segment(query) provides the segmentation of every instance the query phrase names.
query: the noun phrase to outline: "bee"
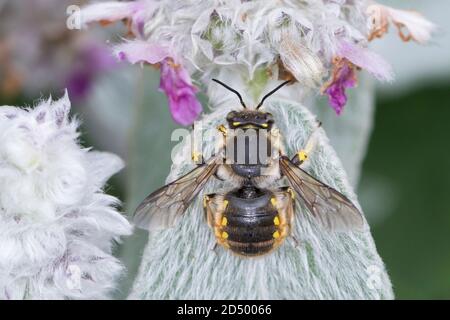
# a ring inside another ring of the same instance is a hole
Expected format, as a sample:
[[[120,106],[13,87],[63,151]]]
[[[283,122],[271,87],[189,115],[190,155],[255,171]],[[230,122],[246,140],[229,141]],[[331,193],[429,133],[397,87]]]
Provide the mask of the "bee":
[[[214,232],[216,243],[238,255],[246,257],[260,256],[271,252],[280,246],[291,233],[294,221],[295,201],[301,201],[316,220],[320,224],[328,230],[345,230],[361,228],[364,223],[361,213],[351,201],[340,192],[318,180],[302,169],[302,165],[308,157],[311,147],[308,143],[291,158],[287,156],[281,143],[280,134],[272,114],[260,110],[265,100],[289,82],[284,82],[268,93],[254,109],[247,108],[239,92],[217,79],[212,80],[236,94],[240,101],[242,108],[228,113],[225,123],[217,127],[223,136],[223,146],[220,151],[185,175],[150,194],[138,207],[134,216],[136,226],[149,230],[171,227],[188,208],[210,179],[218,178],[232,183],[235,188],[227,192],[204,195],[203,201],[204,211],[208,225]],[[273,187],[279,180],[286,178],[288,185],[283,187]],[[261,152],[260,144],[267,147]]]

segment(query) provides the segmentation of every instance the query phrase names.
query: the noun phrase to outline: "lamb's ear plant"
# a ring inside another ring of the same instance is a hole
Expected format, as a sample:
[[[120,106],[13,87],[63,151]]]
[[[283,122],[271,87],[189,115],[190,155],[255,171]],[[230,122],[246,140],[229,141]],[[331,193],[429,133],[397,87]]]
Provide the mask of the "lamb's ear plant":
[[[118,211],[119,200],[103,192],[106,181],[123,167],[123,161],[113,154],[95,151],[81,146],[79,142],[78,120],[69,118],[70,102],[67,95],[57,101],[43,101],[33,108],[24,108],[4,106],[0,108],[0,299],[99,299],[108,298],[116,288],[118,279],[125,274],[123,266],[112,254],[113,246],[122,236],[131,234],[131,225]]]
[[[119,60],[159,67],[160,73],[160,90],[166,94],[173,119],[181,125],[188,125],[200,118],[204,129],[213,129],[224,122],[225,114],[239,105],[229,92],[211,83],[211,78],[217,78],[239,90],[250,107],[259,101],[263,94],[285,80],[290,79],[293,84],[280,91],[263,107],[272,112],[283,135],[286,149],[291,154],[301,149],[319,120],[324,122],[324,129],[319,130],[317,145],[307,163],[311,174],[341,191],[359,206],[344,169],[349,171],[352,185],[356,185],[371,128],[373,113],[372,87],[369,82],[356,89],[361,71],[381,81],[392,81],[393,72],[389,64],[368,48],[370,41],[380,38],[391,28],[396,27],[402,40],[423,43],[429,39],[434,26],[417,13],[396,10],[370,1],[242,1],[238,0],[216,1],[141,0],[129,2],[111,2],[87,6],[81,14],[86,25],[95,21],[110,22],[126,19],[132,37],[115,46],[114,50]],[[393,297],[390,281],[374,245],[366,221],[364,230],[339,233],[326,231],[319,226],[300,202],[297,206],[292,241],[288,241],[276,251],[260,258],[242,259],[220,248],[213,252],[214,238],[206,224],[200,199],[201,195],[223,189],[224,183],[216,180],[207,184],[200,196],[196,198],[174,228],[149,233],[149,240],[130,298],[256,298],[319,298],[323,299],[342,298],[380,299]],[[167,180],[172,181],[194,167],[189,143],[184,143],[173,156],[174,164]],[[201,87],[206,93],[213,112],[202,116],[197,94]],[[324,113],[318,93],[325,97],[337,117]],[[214,147],[209,136],[204,139],[204,153]],[[138,176],[131,184],[136,189],[145,184]],[[348,90],[359,92],[350,95],[351,108],[346,108]],[[327,133],[343,161],[341,162],[326,137]],[[141,201],[131,194],[132,204]],[[147,169],[140,166],[135,172]]]
[[[214,248],[215,239],[205,220],[200,196],[173,229],[149,233],[149,240],[135,284],[130,295],[132,299],[334,299],[377,299],[393,297],[391,285],[383,264],[377,253],[367,225],[363,231],[343,233],[329,232],[320,227],[304,206],[298,205],[291,238],[278,249],[268,255],[256,258],[242,258],[221,247]],[[278,121],[281,132],[285,132],[284,139],[288,154],[293,154],[304,147],[306,141],[317,127],[317,120],[308,110],[296,102],[274,99],[266,107]],[[334,151],[330,146],[323,130],[319,130],[317,143],[307,165],[308,171],[320,180],[341,191],[356,203],[356,199],[342,166]],[[173,166],[168,181],[172,181],[192,168],[190,157],[190,143],[185,143],[173,159],[179,164]],[[201,120],[204,130],[211,131],[223,122],[225,109],[216,111]],[[206,187],[205,194],[229,190],[228,184],[215,180]],[[205,139],[204,152],[209,153],[215,147],[211,140]]]

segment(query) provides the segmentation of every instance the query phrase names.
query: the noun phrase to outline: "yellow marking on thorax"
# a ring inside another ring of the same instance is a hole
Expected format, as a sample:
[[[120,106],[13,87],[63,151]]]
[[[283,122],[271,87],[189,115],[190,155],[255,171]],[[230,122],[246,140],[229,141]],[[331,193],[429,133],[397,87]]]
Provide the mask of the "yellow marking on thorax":
[[[240,122],[233,122],[233,124],[232,122],[233,126],[237,127],[238,126],[242,123]]]
[[[305,161],[308,157],[308,155],[306,151],[304,150],[300,150],[298,153],[299,158],[301,161]]]
[[[228,233],[224,231],[225,232],[222,232],[221,236],[223,239],[227,239],[229,235],[228,234]]]
[[[227,207],[229,203],[229,201],[228,200],[224,200],[223,203],[223,209],[224,211]]]
[[[281,236],[280,235],[279,231],[275,231],[273,234],[273,238],[276,239],[277,239]]]

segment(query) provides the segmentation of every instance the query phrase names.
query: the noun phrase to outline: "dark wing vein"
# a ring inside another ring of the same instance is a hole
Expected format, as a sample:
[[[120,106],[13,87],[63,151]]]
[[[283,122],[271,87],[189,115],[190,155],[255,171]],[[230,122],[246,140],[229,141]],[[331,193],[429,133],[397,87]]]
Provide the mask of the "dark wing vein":
[[[178,217],[184,213],[192,201],[204,186],[209,179],[215,172],[219,165],[218,158],[213,158],[205,164],[200,165],[188,173],[176,180],[157,190],[144,199],[137,209],[133,218],[133,221],[137,227],[149,230],[162,229],[172,227],[175,223]]]
[[[300,196],[311,213],[323,226],[330,230],[338,230],[359,229],[363,227],[364,222],[361,213],[347,197],[333,188],[324,184],[310,175],[290,161],[287,157],[283,156],[280,160],[280,166],[282,174],[285,175],[296,192]]]

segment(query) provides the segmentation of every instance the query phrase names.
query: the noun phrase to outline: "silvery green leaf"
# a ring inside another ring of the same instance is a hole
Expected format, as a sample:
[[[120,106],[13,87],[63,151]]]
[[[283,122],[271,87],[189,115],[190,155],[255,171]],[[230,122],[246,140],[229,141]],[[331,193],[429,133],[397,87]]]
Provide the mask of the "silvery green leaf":
[[[86,102],[81,108],[82,118],[90,139],[102,148],[119,154],[124,158],[128,157],[128,152],[127,148],[128,140],[127,132],[132,125],[132,117],[136,103],[136,92],[142,71],[137,67],[130,66],[122,68],[98,78],[89,95]]]
[[[125,211],[131,216],[137,206],[148,194],[164,184],[166,175],[171,165],[170,153],[172,146],[170,142],[171,134],[176,127],[171,118],[167,105],[166,97],[156,90],[159,84],[158,72],[149,68],[143,68],[133,89],[133,106],[122,106],[132,110],[131,121],[128,134],[128,149],[126,179],[126,206]],[[132,283],[139,265],[143,249],[147,240],[147,233],[136,229],[133,235],[125,240],[118,253],[121,260],[128,269],[127,278],[123,279],[119,296],[124,297]]]

